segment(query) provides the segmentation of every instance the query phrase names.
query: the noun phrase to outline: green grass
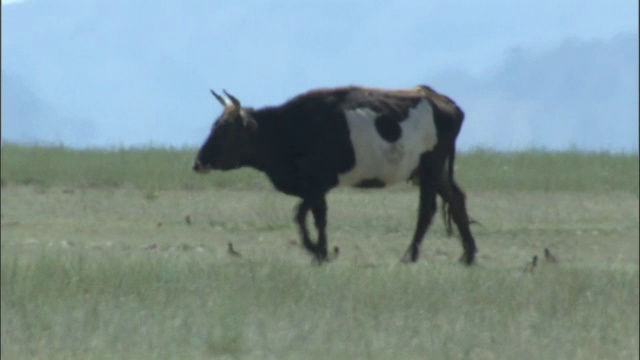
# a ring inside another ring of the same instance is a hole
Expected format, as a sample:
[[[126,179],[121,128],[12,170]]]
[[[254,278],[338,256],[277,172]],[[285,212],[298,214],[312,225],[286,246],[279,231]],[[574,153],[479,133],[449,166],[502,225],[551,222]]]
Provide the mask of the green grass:
[[[3,311],[2,356],[8,358],[206,358],[225,355],[242,358],[541,358],[632,358],[637,352],[637,321],[621,310],[635,308],[638,300],[637,270],[622,267],[596,270],[575,266],[544,269],[534,276],[525,278],[518,272],[479,266],[471,271],[460,266],[441,264],[409,266],[389,266],[367,269],[346,262],[318,268],[283,261],[220,263],[183,254],[144,254],[140,255],[64,253],[55,251],[40,254],[32,262],[19,264],[17,259],[2,259],[10,264],[2,270]]]
[[[250,170],[243,170],[225,173],[215,177],[207,177],[197,176],[191,169],[197,149],[170,149],[158,148],[140,149],[88,150],[79,151],[61,147],[29,147],[17,145],[2,145],[2,183],[33,185],[44,187],[51,186],[82,187],[96,188],[130,186],[151,191],[166,189],[201,189],[213,186],[241,188],[245,187],[258,188],[266,188],[270,186],[265,178]]]
[[[362,358],[381,359],[632,359],[640,356],[638,162],[637,155],[542,153],[499,154],[480,151],[459,155],[456,176],[467,191],[468,211],[482,224],[472,227],[479,247],[478,264],[468,269],[456,261],[462,250],[456,238],[447,238],[438,215],[423,244],[420,262],[409,265],[399,263],[415,226],[417,189],[403,185],[385,190],[338,189],[329,194],[329,245],[341,247],[337,260],[318,267],[295,241],[297,234],[291,219],[297,199],[276,193],[260,174],[250,170],[197,176],[189,171],[194,150],[120,150],[108,152],[2,146],[0,306],[1,315],[0,354],[3,359],[207,359],[211,358],[288,359]],[[534,254],[540,256],[548,246],[560,260],[558,264],[542,263],[532,275],[521,271]],[[243,255],[238,259],[226,254],[228,241]],[[561,177],[547,174],[551,169],[568,173]]]
[[[514,153],[499,153],[483,150],[479,150],[469,153],[464,153],[456,157],[456,163],[459,169],[460,182],[470,189],[475,190],[501,190],[518,191],[529,190],[552,191],[575,191],[604,192],[620,190],[624,191],[637,192],[639,185],[639,161],[638,154],[613,154],[604,152],[594,153],[587,153],[575,151],[555,152],[533,151]]]
[[[116,187],[126,185],[150,191],[172,189],[202,189],[210,187],[267,189],[271,187],[264,175],[249,169],[221,173],[207,177],[198,176],[190,171],[197,149],[115,149],[111,151],[93,150],[77,151],[61,147],[28,147],[8,144],[2,146],[1,156],[2,178],[3,183],[30,184],[42,186],[93,187]],[[576,151],[554,152],[534,151],[514,153],[501,153],[484,150],[477,150],[458,154],[456,176],[465,189],[475,191],[498,189],[512,191],[534,190],[549,191],[580,191],[603,192],[619,190],[639,193],[639,163],[637,154],[586,153]],[[407,185],[391,189],[408,189]]]

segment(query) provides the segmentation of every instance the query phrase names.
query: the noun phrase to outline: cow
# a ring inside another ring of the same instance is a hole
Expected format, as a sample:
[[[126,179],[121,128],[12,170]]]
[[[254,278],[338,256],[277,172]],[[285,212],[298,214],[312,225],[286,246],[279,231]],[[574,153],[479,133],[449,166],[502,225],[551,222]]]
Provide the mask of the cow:
[[[212,95],[225,107],[195,159],[192,170],[203,174],[213,170],[230,170],[248,166],[265,173],[277,190],[301,199],[294,216],[304,247],[320,261],[327,260],[327,203],[325,197],[330,190],[338,186],[348,186],[360,188],[379,188],[403,181],[410,181],[419,186],[420,191],[417,223],[411,244],[401,259],[405,262],[416,262],[419,256],[419,247],[436,211],[436,195],[442,197],[446,223],[449,230],[451,218],[456,225],[460,235],[464,252],[460,260],[467,265],[472,264],[477,250],[465,204],[465,195],[454,180],[455,143],[463,122],[464,113],[452,99],[435,91],[429,86],[422,85],[412,88],[390,90],[353,86],[312,90],[297,96],[281,105],[255,109],[242,106],[237,98],[223,90],[224,97],[211,90]],[[312,213],[317,231],[317,242],[312,242],[306,223],[308,211]]]

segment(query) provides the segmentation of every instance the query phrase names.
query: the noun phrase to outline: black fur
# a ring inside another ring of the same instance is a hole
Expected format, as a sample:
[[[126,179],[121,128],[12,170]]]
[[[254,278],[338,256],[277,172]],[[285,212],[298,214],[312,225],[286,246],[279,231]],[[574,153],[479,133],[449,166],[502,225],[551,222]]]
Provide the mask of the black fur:
[[[380,115],[374,120],[375,126],[380,136],[385,140],[391,143],[395,142],[400,139],[401,135],[401,128],[399,122],[399,120],[391,116],[384,114]]]

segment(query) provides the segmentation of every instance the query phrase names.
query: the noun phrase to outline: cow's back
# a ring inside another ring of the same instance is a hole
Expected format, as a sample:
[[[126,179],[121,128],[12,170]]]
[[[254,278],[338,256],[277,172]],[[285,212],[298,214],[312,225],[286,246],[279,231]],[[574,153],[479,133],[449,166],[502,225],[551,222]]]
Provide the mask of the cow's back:
[[[438,143],[438,133],[434,119],[433,103],[428,99],[421,88],[387,91],[378,89],[354,88],[346,98],[342,106],[348,128],[355,159],[354,167],[338,175],[339,185],[367,187],[389,185],[409,179],[419,163],[421,155],[431,150]]]

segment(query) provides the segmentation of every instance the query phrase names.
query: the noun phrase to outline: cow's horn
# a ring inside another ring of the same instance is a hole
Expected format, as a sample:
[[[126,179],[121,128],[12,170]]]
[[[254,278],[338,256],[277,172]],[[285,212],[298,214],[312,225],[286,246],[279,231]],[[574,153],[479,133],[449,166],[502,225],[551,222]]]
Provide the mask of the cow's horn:
[[[223,92],[232,102],[235,108],[240,109],[241,109],[241,105],[238,99],[233,96],[224,90],[223,91]]]
[[[219,95],[214,91],[210,89],[211,94],[225,107],[227,106],[227,102],[223,97]]]

